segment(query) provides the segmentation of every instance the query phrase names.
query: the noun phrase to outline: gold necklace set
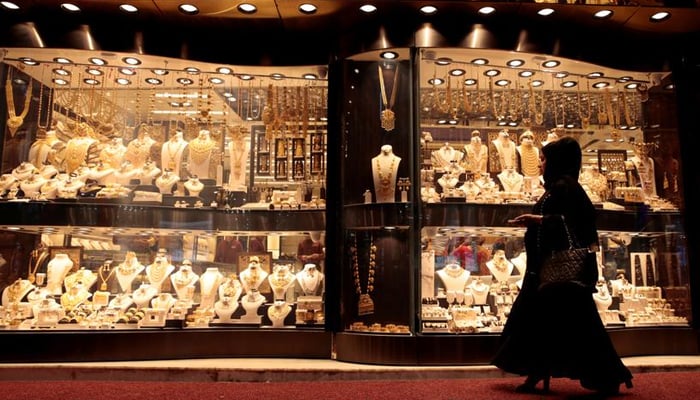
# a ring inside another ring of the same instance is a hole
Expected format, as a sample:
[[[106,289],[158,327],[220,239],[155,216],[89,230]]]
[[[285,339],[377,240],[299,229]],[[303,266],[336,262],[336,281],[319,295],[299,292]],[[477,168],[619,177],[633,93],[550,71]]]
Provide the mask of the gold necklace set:
[[[355,290],[359,297],[358,302],[358,316],[374,314],[374,303],[370,295],[374,289],[376,262],[376,254],[377,248],[372,239],[370,240],[366,290],[363,293],[361,282],[359,267],[357,237],[353,236],[353,245],[350,248],[352,263],[352,268]]]
[[[385,85],[383,72],[381,66],[378,64],[378,74],[380,86],[381,98],[382,96],[383,109],[380,114],[381,127],[388,132],[395,128],[395,114],[392,110],[395,103],[396,95],[398,89],[397,85],[398,81],[399,64],[396,64],[396,68],[394,72],[394,79],[392,87],[392,92],[389,99],[387,95],[387,91]]]
[[[393,174],[396,158],[391,155],[391,162],[388,169],[388,174],[384,174],[380,159],[385,158],[381,156],[376,158],[376,165],[377,175],[380,186],[379,191],[383,193],[390,193],[393,188],[391,187]]]
[[[216,144],[213,140],[206,138],[196,138],[189,142],[190,156],[191,160],[196,164],[203,164],[210,156],[212,151]]]
[[[30,103],[32,95],[32,89],[33,79],[30,78],[25,95],[24,105],[18,116],[14,99],[14,91],[10,74],[8,73],[5,89],[6,90],[7,112],[8,113],[7,126],[12,137],[22,125],[24,123],[24,119],[27,115],[30,108]]]

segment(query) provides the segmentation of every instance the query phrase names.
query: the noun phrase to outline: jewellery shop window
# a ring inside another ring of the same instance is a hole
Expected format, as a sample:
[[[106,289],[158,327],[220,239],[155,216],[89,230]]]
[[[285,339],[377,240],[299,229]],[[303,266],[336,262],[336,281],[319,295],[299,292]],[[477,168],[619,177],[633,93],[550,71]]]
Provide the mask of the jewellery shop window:
[[[409,227],[413,208],[409,201],[410,173],[412,167],[411,126],[411,67],[408,50],[392,50],[393,59],[382,59],[379,52],[362,54],[345,61],[342,68],[344,76],[342,116],[344,155],[341,159],[342,180],[341,193],[343,208],[343,244],[344,266],[342,274],[341,306],[343,327],[348,331],[393,334],[410,334],[412,312],[406,303],[411,297],[412,263]]]
[[[594,297],[604,323],[610,327],[655,326],[688,326],[691,318],[686,247],[679,208],[681,202],[677,131],[671,116],[660,112],[675,107],[672,90],[665,84],[671,78],[665,74],[634,73],[549,56],[485,50],[443,49],[420,54],[421,150],[420,189],[424,212],[421,240],[421,333],[465,333],[500,332],[520,289],[527,256],[523,242],[524,230],[507,225],[508,219],[530,211],[543,190],[539,166],[539,154],[543,145],[566,135],[577,139],[585,153],[579,180],[597,208],[601,249],[598,253],[599,279]],[[529,61],[538,59],[552,62],[547,70]]]
[[[25,329],[86,329],[253,327],[321,329],[324,325],[325,260],[326,82],[319,75],[320,67],[233,67],[172,59],[165,62],[139,55],[137,66],[125,64],[131,54],[115,54],[97,61],[93,52],[66,50],[10,49],[2,64],[7,108],[2,153],[0,244],[1,326]]]

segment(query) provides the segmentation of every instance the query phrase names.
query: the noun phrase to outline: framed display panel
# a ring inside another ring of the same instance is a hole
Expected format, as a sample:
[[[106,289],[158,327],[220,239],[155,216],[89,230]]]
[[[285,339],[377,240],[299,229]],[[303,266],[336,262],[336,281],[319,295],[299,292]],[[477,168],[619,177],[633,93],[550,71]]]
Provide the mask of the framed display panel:
[[[288,160],[285,158],[281,159],[277,158],[275,160],[275,171],[274,178],[277,180],[286,180],[288,177]]]
[[[278,138],[276,139],[275,140],[275,158],[278,159],[286,159],[288,156],[288,143],[287,139],[282,138]]]
[[[296,159],[300,158],[304,159],[306,154],[305,143],[306,143],[305,139],[301,138],[296,138],[298,139],[292,139],[292,150],[293,158]]]
[[[270,153],[257,153],[257,175],[265,176],[270,175]]]

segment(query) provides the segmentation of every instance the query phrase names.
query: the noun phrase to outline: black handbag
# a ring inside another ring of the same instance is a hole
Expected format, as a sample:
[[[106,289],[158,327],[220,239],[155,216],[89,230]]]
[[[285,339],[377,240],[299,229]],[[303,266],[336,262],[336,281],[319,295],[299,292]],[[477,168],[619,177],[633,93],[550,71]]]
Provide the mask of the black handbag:
[[[581,286],[586,287],[594,283],[597,272],[597,264],[595,252],[587,248],[578,247],[575,240],[570,233],[566,222],[562,215],[562,221],[566,235],[569,247],[566,249],[552,251],[551,255],[544,258],[540,270],[540,289],[553,284],[572,283]]]

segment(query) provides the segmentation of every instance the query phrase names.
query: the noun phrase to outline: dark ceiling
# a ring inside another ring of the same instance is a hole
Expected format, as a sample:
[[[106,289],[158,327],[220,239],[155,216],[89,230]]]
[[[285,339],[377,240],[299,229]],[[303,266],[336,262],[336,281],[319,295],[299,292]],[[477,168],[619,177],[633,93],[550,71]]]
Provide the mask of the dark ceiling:
[[[363,3],[356,0],[309,0],[318,4],[320,10],[312,15],[303,15],[297,10],[300,0],[251,0],[259,9],[254,15],[243,15],[235,9],[238,2],[229,0],[191,0],[201,11],[195,16],[181,14],[177,8],[181,1],[169,0],[132,0],[128,2],[139,8],[139,13],[126,15],[117,8],[126,0],[73,0],[83,11],[69,15],[59,7],[66,0],[22,0],[20,10],[0,9],[0,47],[38,47],[94,49],[157,55],[202,61],[242,65],[293,65],[328,64],[331,57],[338,55],[342,57],[378,48],[419,46],[424,47],[470,47],[539,52],[600,63],[604,61],[615,67],[652,63],[648,69],[658,70],[668,53],[693,46],[700,32],[700,11],[693,0],[644,1],[622,6],[605,6],[615,11],[611,18],[600,20],[592,19],[592,13],[605,7],[598,5],[549,4],[529,2],[492,2],[385,0],[373,1],[379,9],[373,14],[364,14],[357,9]],[[487,42],[467,43],[465,39],[476,26],[483,27],[493,35]],[[661,9],[673,12],[671,19],[656,23],[649,22],[649,15]],[[90,45],[80,41],[74,32],[89,29],[93,41]],[[417,8],[427,4],[438,6],[438,12],[430,16],[422,15]],[[480,16],[476,10],[485,5],[495,6],[496,12],[488,16]],[[546,6],[555,9],[554,15],[546,19],[535,12]]]

